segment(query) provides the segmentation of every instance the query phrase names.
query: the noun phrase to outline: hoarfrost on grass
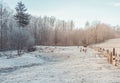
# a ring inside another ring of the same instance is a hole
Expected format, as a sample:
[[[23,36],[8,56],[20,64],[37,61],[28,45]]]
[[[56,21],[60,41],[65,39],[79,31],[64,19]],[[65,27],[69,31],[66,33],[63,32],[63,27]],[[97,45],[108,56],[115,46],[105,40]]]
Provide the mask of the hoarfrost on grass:
[[[65,83],[117,83],[115,82],[119,83],[120,81],[119,76],[120,78],[120,71],[117,67],[111,66],[113,65],[108,64],[106,58],[102,58],[97,55],[93,50],[88,48],[88,49],[87,53],[81,52],[80,53],[80,48],[76,47],[54,47],[38,46],[37,49],[37,51],[31,53],[27,53],[19,57],[7,59],[4,57],[0,57],[1,64],[4,62],[5,65],[1,65],[1,68],[6,66],[7,65],[10,67],[15,66],[19,66],[27,64],[40,63],[44,63],[41,65],[37,65],[29,67],[23,67],[14,71],[10,72],[0,72],[0,82],[3,83],[17,83],[15,82],[24,83]],[[54,50],[55,51],[50,51],[50,50]]]

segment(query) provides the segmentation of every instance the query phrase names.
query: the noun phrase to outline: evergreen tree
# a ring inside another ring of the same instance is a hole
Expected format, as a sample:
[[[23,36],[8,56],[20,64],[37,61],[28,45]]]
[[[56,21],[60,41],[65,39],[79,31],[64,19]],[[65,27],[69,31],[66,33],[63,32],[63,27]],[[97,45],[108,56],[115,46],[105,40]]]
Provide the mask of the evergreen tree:
[[[18,3],[15,9],[16,9],[16,12],[15,19],[17,22],[19,27],[23,27],[23,29],[26,25],[30,24],[29,23],[30,18],[29,20],[30,15],[27,13],[26,14],[27,9],[23,3],[22,2],[21,0],[19,3],[18,1]]]

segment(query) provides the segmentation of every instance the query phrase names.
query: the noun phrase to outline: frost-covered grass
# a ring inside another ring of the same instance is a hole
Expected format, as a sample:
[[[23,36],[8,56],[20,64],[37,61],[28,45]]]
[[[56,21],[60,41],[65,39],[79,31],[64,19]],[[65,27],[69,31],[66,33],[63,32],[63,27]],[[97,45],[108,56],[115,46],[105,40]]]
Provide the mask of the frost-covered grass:
[[[114,47],[116,49],[116,53],[119,54],[120,54],[120,38],[116,38],[118,39],[111,39],[107,41],[100,44],[94,45],[95,46],[103,48],[108,49],[111,51],[112,51]]]
[[[45,62],[41,59],[39,58],[35,58],[37,57],[30,55],[32,54],[25,54],[19,57],[17,57],[11,58],[9,59],[5,57],[1,57],[0,60],[0,68],[4,68],[18,66],[22,66],[32,64],[38,63],[42,63]]]
[[[57,47],[47,46],[37,46],[37,51],[29,53],[26,53],[19,57],[16,57],[8,59],[5,57],[0,57],[0,83],[120,83],[120,69],[109,64],[107,62],[106,58],[102,58],[97,55],[93,50],[88,48],[88,49],[87,53],[81,52],[80,53],[80,48],[76,47],[78,46],[66,47],[62,47],[55,46]],[[8,70],[12,68],[13,68],[12,71],[10,71]],[[2,69],[2,68],[6,70],[4,72]],[[38,64],[36,65],[31,65],[33,64]],[[17,65],[17,69],[16,67]],[[14,68],[15,66],[15,70]]]

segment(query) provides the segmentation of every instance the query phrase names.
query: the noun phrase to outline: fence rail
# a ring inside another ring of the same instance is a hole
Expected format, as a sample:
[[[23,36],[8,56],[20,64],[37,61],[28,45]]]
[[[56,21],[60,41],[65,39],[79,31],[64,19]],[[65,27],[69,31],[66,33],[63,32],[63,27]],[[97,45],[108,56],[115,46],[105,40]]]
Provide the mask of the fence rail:
[[[99,52],[97,53],[101,56],[103,56],[107,58],[108,63],[113,65],[116,66],[120,66],[120,54],[117,54],[116,49],[117,48],[112,48],[112,51],[108,49],[97,47],[93,47],[94,50]]]

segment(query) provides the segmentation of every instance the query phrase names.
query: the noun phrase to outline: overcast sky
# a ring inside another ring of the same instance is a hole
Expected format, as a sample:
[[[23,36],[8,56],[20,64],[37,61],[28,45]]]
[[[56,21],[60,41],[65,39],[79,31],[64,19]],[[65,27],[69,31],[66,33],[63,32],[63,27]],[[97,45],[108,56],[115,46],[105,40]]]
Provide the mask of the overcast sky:
[[[76,26],[83,27],[86,22],[87,21],[91,22],[93,21],[97,21],[95,20],[99,21],[113,25],[118,25],[116,24],[120,25],[120,0],[22,0],[24,4],[25,4],[28,9],[28,12],[33,15],[39,16],[43,16],[45,15],[50,16],[54,16],[58,18],[58,19],[67,20],[73,20],[75,22]],[[14,9],[18,1],[21,1],[19,0],[4,0],[2,1],[6,2],[11,9]]]

